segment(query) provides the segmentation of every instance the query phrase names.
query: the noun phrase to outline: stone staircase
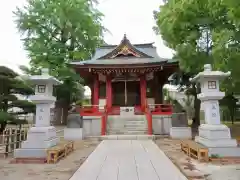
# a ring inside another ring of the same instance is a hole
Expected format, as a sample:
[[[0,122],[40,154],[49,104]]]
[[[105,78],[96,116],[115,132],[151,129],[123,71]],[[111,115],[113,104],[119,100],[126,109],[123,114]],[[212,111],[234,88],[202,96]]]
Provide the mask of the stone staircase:
[[[108,116],[107,125],[107,134],[110,135],[142,135],[147,134],[147,122],[145,116],[145,115],[124,116],[123,116],[110,115]]]

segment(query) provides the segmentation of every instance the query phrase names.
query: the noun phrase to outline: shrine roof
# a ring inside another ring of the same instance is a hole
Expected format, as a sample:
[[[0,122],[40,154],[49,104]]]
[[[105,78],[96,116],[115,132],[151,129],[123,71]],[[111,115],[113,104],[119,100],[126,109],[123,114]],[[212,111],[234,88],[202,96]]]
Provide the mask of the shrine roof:
[[[127,38],[125,34],[124,37],[119,45],[104,45],[96,49],[96,51],[94,55],[90,60],[82,61],[77,61],[71,62],[71,64],[76,66],[93,65],[124,65],[143,64],[162,63],[172,63],[177,62],[176,60],[172,59],[162,58],[158,56],[157,52],[156,47],[153,46],[153,43],[137,44],[131,44],[129,40]]]
[[[70,64],[75,65],[115,65],[132,64],[143,64],[160,63],[172,63],[177,62],[171,59],[148,58],[131,58],[133,59],[127,58],[117,58],[119,59],[115,59],[114,61],[110,59],[101,59],[100,61],[98,60],[92,60],[76,62],[73,62]]]

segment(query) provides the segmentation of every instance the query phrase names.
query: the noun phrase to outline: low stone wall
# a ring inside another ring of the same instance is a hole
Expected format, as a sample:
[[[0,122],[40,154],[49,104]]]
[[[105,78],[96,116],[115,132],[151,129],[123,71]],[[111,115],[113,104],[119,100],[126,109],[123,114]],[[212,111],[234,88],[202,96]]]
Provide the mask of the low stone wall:
[[[158,135],[169,135],[170,133],[170,129],[172,126],[172,117],[168,115],[152,115],[152,122],[153,134]]]
[[[172,127],[188,127],[188,122],[186,113],[173,113],[172,116]]]
[[[101,134],[101,116],[84,116],[83,119],[83,135],[84,137],[91,136],[100,136]]]

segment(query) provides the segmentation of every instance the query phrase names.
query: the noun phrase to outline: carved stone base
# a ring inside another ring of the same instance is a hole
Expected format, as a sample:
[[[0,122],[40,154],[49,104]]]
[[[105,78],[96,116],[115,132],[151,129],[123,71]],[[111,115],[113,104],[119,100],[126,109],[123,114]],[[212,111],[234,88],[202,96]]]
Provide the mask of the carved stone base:
[[[212,155],[217,155],[221,158],[228,157],[226,158],[231,157],[240,157],[240,147],[217,147],[213,148],[208,148],[209,152],[208,153],[209,157],[214,156]]]
[[[219,124],[221,125],[214,125],[202,124],[199,128],[199,136],[195,136],[195,141],[207,147],[208,147],[210,157],[213,155],[217,155],[221,157],[239,157],[240,155],[240,148],[239,148],[236,140],[231,138],[230,132],[229,128],[225,125]]]
[[[218,125],[211,125],[205,124],[201,124],[199,127],[199,136],[205,138],[214,140],[215,139],[231,139],[231,135],[230,130],[227,126],[222,124]]]
[[[51,126],[47,127],[33,127],[28,131],[27,140],[23,142],[22,141],[22,145],[20,149],[15,149],[14,152],[14,157],[17,158],[44,158],[47,156],[46,151],[49,148],[56,145],[59,141],[59,139],[56,135],[56,131],[55,127]]]
[[[208,139],[198,136],[196,136],[195,139],[195,141],[207,147],[237,147],[237,141],[234,139],[217,139],[211,140],[213,139]]]

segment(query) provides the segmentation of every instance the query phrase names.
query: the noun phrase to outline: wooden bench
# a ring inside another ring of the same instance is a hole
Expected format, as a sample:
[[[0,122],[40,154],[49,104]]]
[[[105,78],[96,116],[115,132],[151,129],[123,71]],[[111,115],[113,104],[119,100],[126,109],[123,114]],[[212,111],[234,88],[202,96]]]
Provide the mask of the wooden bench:
[[[208,148],[202,145],[197,143],[194,141],[190,142],[189,143],[189,156],[197,159],[200,161],[202,161],[202,160],[206,162],[210,161],[209,160],[208,153]]]
[[[61,158],[67,156],[68,154],[74,150],[74,145],[73,141],[68,141],[70,142],[63,142],[47,150],[47,163],[54,163],[58,162]]]
[[[74,149],[74,145],[73,141],[71,141],[66,144],[65,145],[65,155],[67,155],[73,151]]]
[[[181,150],[182,150],[190,157],[192,157],[198,159],[200,161],[204,160],[204,161],[208,162],[209,161],[208,152],[208,148],[202,145],[195,142],[195,141],[185,140],[187,141],[182,141],[181,144]]]
[[[188,144],[189,140],[185,140],[181,142],[181,150],[187,154],[189,157],[189,145]]]

